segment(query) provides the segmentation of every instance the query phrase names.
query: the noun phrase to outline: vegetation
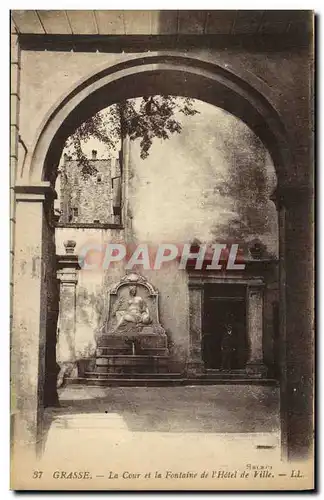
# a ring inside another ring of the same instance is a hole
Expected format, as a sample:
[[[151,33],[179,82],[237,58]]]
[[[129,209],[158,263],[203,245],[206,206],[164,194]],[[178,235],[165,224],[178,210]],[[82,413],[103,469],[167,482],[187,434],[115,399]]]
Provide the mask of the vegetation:
[[[97,172],[83,151],[83,145],[92,138],[98,139],[110,152],[120,146],[120,141],[128,136],[132,142],[140,138],[141,159],[147,158],[154,138],[165,140],[170,138],[174,133],[181,133],[181,115],[192,116],[199,112],[194,107],[194,101],[190,98],[157,95],[135,99],[130,99],[113,105],[97,113],[82,124],[67,141],[66,146],[70,148],[80,165],[83,174],[91,174]]]

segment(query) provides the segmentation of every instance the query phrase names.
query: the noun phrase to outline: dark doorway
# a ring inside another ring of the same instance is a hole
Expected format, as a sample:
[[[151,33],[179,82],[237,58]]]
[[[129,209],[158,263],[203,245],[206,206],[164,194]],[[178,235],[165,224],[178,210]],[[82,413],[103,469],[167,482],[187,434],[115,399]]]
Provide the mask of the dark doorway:
[[[246,287],[243,285],[232,284],[228,285],[205,285],[203,320],[203,357],[206,369],[244,369],[247,361],[247,343],[246,320]],[[228,335],[228,330],[232,331]]]

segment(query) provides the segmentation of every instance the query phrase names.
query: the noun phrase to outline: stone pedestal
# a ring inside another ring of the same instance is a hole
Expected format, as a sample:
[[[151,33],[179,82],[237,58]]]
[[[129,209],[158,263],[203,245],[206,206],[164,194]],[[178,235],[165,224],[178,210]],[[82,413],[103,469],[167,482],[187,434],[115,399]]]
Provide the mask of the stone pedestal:
[[[248,285],[247,296],[248,322],[247,328],[249,345],[249,356],[246,368],[247,375],[261,377],[267,375],[267,369],[263,361],[263,287],[262,283],[257,285]]]
[[[202,358],[202,313],[203,291],[203,286],[200,284],[189,284],[189,354],[187,362],[186,371],[188,377],[194,377],[204,372],[204,364]]]
[[[109,355],[122,354],[129,355],[133,354],[140,355],[150,355],[148,356],[159,355],[166,356],[168,353],[167,337],[165,333],[157,334],[151,331],[151,329],[147,327],[139,334],[132,336],[128,336],[121,334],[112,334],[102,335],[98,340],[96,353],[97,357],[103,355]],[[148,333],[144,330],[149,330]]]
[[[71,376],[77,369],[76,365],[75,350],[76,307],[76,287],[78,280],[78,274],[79,264],[77,255],[73,255],[75,244],[72,240],[65,242],[66,254],[58,257],[58,268],[57,277],[60,283],[60,308],[58,324],[57,347],[57,361],[60,367],[60,372],[58,376],[58,387],[62,385],[65,375]]]
[[[103,375],[107,374],[112,375],[140,375],[149,374],[154,375],[168,372],[168,356],[128,355],[112,355],[105,357],[98,357],[96,360],[96,371],[99,378]]]
[[[163,373],[167,371],[167,363],[169,356],[167,337],[165,333],[161,331],[156,333],[152,327],[144,327],[141,332],[135,335],[129,335],[114,333],[102,335],[97,341],[96,360],[96,372],[101,373],[118,374]]]

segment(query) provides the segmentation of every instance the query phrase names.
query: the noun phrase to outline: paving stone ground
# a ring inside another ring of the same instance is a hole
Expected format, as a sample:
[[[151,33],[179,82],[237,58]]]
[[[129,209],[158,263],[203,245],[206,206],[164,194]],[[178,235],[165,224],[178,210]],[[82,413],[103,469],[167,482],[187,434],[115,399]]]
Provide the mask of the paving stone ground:
[[[60,400],[62,408],[54,413],[69,415],[96,413],[104,415],[108,418],[109,414],[118,414],[123,420],[129,431],[182,432],[209,432],[214,433],[269,432],[277,430],[279,425],[279,404],[278,389],[274,387],[235,385],[217,385],[215,386],[155,387],[118,387],[106,388],[69,386],[60,392]]]
[[[267,463],[280,458],[279,407],[278,389],[274,387],[232,385],[214,386],[160,387],[121,387],[105,388],[70,386],[60,391],[61,408],[46,410],[43,461],[54,467],[91,467],[96,463],[96,470],[106,474],[107,470],[141,470],[166,468],[188,470],[198,466],[213,467],[232,462]]]

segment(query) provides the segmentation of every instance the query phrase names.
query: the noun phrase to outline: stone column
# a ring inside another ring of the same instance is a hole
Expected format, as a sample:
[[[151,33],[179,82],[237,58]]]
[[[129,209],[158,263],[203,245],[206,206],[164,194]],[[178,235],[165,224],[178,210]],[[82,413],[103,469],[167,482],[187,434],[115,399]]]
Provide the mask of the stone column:
[[[20,98],[20,62],[21,56],[17,31],[12,19],[11,20],[11,33],[10,74],[11,78],[10,87],[10,281],[11,295],[13,292],[13,274],[14,252],[14,239],[16,218],[15,215],[15,193],[14,189],[16,176],[17,174],[19,134],[19,120]],[[12,302],[10,305],[10,322],[12,325]]]
[[[203,284],[189,284],[189,354],[187,364],[187,376],[195,376],[204,372],[204,364],[202,358],[202,319],[203,297]]]
[[[50,283],[46,279],[46,267],[44,263],[47,258],[50,247],[44,235],[49,234],[48,225],[48,200],[51,200],[54,194],[49,182],[42,182],[37,185],[15,185],[16,206],[15,255],[14,269],[13,320],[11,338],[11,390],[12,402],[11,406],[12,424],[13,470],[19,461],[22,468],[36,457],[36,446],[40,437],[42,418],[45,376],[45,359],[48,287]]]
[[[76,319],[76,287],[78,280],[78,268],[79,270],[78,256],[74,254],[75,241],[70,240],[63,243],[66,250],[66,255],[63,255],[58,258],[58,269],[57,276],[60,283],[60,304],[58,325],[57,346],[57,361],[60,367],[60,371],[57,383],[59,388],[62,384],[65,376],[71,376],[77,369],[75,355],[75,341]]]
[[[263,362],[263,284],[259,284],[255,285],[249,285],[247,291],[247,296],[248,328],[247,328],[249,347],[249,355],[246,370],[249,375],[259,376],[260,377],[266,374],[266,368]]]
[[[280,388],[280,408],[281,430],[281,458],[286,461],[288,457],[287,440],[287,422],[286,413],[287,381],[286,358],[286,290],[285,253],[286,216],[286,210],[279,200],[275,200],[278,214],[279,240],[279,340],[278,338],[279,346],[279,366]]]
[[[128,136],[123,138],[121,147],[120,156],[121,180],[121,223],[124,228],[124,238],[127,244],[133,240],[132,223],[132,209],[129,198],[129,188],[131,169],[133,168],[132,163],[132,157],[130,147],[130,140]]]
[[[293,185],[280,186],[276,193],[276,200],[279,218],[280,236],[280,351],[281,355],[280,366],[280,399],[281,423],[283,450],[283,458],[298,459],[307,457],[313,447],[313,423],[314,409],[313,405],[314,347],[314,272],[313,210],[312,189],[307,185]]]

